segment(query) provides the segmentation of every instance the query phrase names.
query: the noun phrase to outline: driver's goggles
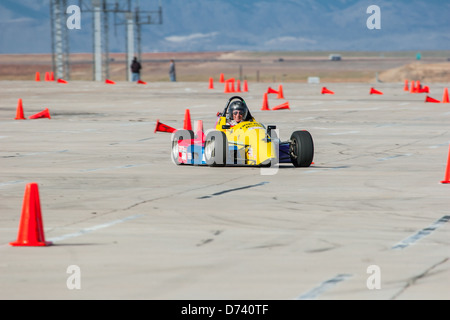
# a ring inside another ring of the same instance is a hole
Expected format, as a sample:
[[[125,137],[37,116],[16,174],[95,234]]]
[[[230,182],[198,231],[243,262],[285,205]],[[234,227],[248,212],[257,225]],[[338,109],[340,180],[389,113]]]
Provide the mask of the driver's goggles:
[[[243,111],[235,110],[237,111],[233,111],[233,115],[239,115],[237,114],[244,115],[244,112]]]

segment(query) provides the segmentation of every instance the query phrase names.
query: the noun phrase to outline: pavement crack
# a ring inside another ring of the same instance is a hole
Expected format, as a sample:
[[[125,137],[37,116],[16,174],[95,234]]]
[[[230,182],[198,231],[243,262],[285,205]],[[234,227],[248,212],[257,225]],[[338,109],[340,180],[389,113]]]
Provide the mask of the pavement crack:
[[[177,192],[178,193],[173,193],[155,198],[141,201],[135,203],[129,206],[122,209],[124,211],[129,210],[137,206],[148,203],[154,201],[181,195],[188,192],[192,192],[194,190],[208,189],[212,187],[212,186],[216,186],[234,181],[235,180],[240,179],[238,178],[233,178],[235,179],[230,179],[221,183],[216,183],[211,185],[199,187],[197,188],[189,189]],[[266,182],[258,184],[259,185],[267,183],[268,182]]]
[[[391,300],[395,300],[396,299],[404,292],[410,287],[412,286],[419,280],[426,277],[430,272],[431,271],[440,265],[445,263],[449,260],[449,256],[441,261],[433,265],[420,274],[412,277],[408,279],[406,283],[401,290],[394,295],[391,299]]]
[[[259,186],[269,183],[270,182],[262,182],[257,184],[244,186],[230,189],[228,189],[211,194],[211,195],[199,197],[196,199],[203,199],[210,198],[214,196],[219,196],[226,193],[242,190]]]

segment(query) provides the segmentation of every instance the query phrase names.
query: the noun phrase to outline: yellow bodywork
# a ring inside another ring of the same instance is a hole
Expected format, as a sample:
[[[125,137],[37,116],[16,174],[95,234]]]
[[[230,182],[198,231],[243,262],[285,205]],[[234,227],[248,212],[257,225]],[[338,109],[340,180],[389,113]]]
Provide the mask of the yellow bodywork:
[[[228,143],[228,149],[232,149],[235,145],[239,154],[237,157],[242,163],[240,164],[253,165],[268,165],[277,158],[277,153],[275,149],[275,145],[272,141],[265,128],[261,123],[257,122],[253,119],[250,121],[244,121],[227,129],[222,127],[228,123],[226,117],[220,117],[217,122],[216,129],[225,133]]]

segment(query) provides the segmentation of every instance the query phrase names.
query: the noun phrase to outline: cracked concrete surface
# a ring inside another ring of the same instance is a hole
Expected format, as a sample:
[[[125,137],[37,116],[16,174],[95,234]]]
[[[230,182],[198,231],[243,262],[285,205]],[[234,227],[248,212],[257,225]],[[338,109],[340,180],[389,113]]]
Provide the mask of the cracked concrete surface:
[[[24,81],[2,81],[0,107],[0,222],[0,299],[205,299],[292,300],[302,297],[333,300],[355,299],[368,300],[450,299],[449,223],[444,223],[405,248],[393,251],[393,246],[449,214],[450,185],[441,184],[446,168],[450,139],[450,104],[424,103],[425,95],[403,92],[403,83],[283,84],[284,101],[269,95],[270,108],[289,100],[290,110],[262,111],[263,92],[279,83],[249,83],[249,92],[239,93],[246,101],[256,119],[264,123],[277,125],[281,139],[288,139],[292,131],[306,129],[312,134],[315,145],[314,165],[306,169],[282,164],[275,175],[262,175],[259,168],[220,168],[175,166],[170,159],[170,134],[154,131],[156,120],[176,128],[182,128],[185,110],[189,108],[193,124],[202,119],[205,130],[214,126],[217,111],[221,111],[229,97],[217,83],[212,91],[205,82],[150,83],[144,86],[121,82],[116,85],[79,81],[64,84]],[[16,240],[25,187],[30,182],[38,183],[46,239],[58,239],[50,247],[11,247],[8,243]],[[23,99],[25,117],[49,108],[52,119],[14,120],[18,98]],[[70,265],[80,266],[81,290],[69,290],[66,284],[69,275],[66,271]],[[379,267],[380,288],[369,289],[367,283],[372,275],[366,270],[374,265]],[[429,84],[432,96],[440,97],[445,84]],[[320,95],[322,85],[334,91],[335,95]],[[368,95],[372,86],[383,91],[384,95]]]

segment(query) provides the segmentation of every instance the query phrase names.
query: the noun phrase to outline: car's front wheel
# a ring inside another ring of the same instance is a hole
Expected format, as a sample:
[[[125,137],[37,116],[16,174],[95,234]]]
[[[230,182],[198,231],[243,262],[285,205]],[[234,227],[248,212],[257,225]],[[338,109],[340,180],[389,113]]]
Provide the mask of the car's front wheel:
[[[309,132],[304,130],[305,131],[296,131],[292,133],[290,140],[289,147],[289,151],[290,157],[292,164],[296,167],[309,167],[313,161],[314,151],[314,145],[312,137]]]
[[[171,154],[173,163],[177,165],[179,165],[183,164],[183,163],[180,158],[179,145],[178,145],[180,141],[184,140],[188,140],[192,141],[193,138],[194,140],[194,134],[192,130],[177,130],[172,136]]]

